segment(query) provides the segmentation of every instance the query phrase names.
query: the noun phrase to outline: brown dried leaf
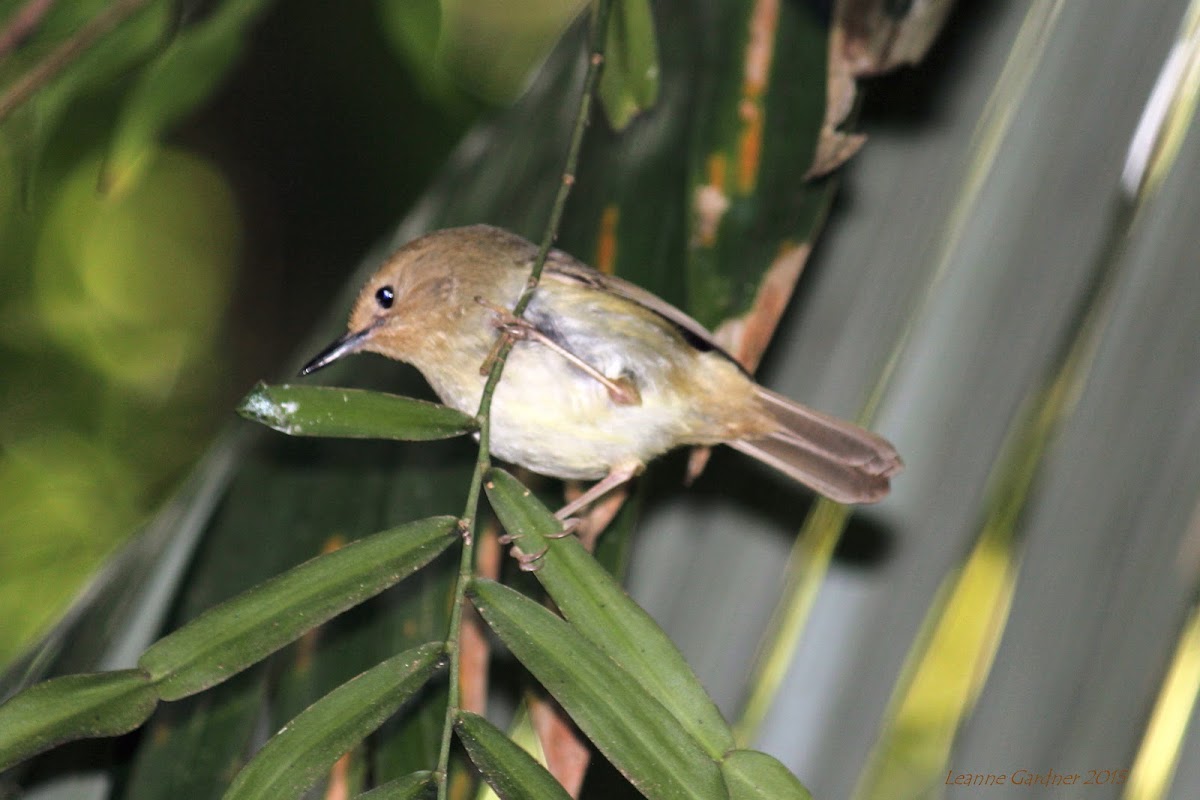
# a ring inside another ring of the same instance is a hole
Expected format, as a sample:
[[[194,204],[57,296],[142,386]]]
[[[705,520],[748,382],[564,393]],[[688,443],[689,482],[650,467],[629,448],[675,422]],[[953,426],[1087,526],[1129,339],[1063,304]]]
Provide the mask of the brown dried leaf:
[[[828,125],[823,125],[821,134],[812,164],[803,177],[807,180],[822,177],[832,172],[852,158],[866,143],[868,137],[864,134],[849,134],[841,132]]]
[[[348,800],[351,796],[350,775],[353,764],[354,752],[352,749],[336,761],[330,771],[329,779],[322,800]]]
[[[483,716],[487,713],[488,671],[490,657],[490,649],[486,625],[474,607],[468,604],[464,609],[460,646],[460,689],[463,709]],[[495,520],[489,520],[480,530],[477,537],[476,555],[477,574],[487,579],[498,580],[502,555],[498,539],[498,529]]]
[[[531,722],[541,744],[549,771],[572,797],[578,799],[590,760],[590,750],[573,722],[553,699],[545,696],[531,695],[527,700]]]
[[[849,160],[865,143],[866,135],[846,133],[839,130],[853,109],[857,92],[857,79],[883,73],[901,65],[915,63],[921,59],[942,27],[951,7],[951,0],[915,0],[903,16],[896,16],[888,10],[888,0],[839,0],[835,4],[829,43],[826,114],[812,164],[805,177],[811,179],[828,174]]]
[[[921,60],[943,26],[952,6],[952,0],[914,0],[903,16],[896,16],[887,8],[894,4],[886,0],[837,0],[834,11],[833,28],[843,33],[836,56],[845,62],[850,73],[857,77],[881,74],[902,65],[915,63]],[[831,58],[835,54],[831,46]]]
[[[848,160],[865,144],[866,138],[864,134],[848,134],[838,130],[853,110],[857,92],[857,80],[850,63],[845,57],[845,31],[835,18],[830,30],[827,72],[827,86],[825,115],[812,164],[805,175],[805,179],[813,179],[830,173]]]
[[[750,309],[744,315],[723,322],[714,333],[715,338],[747,371],[752,372],[757,368],[785,310],[811,250],[809,243],[784,247],[764,275]]]

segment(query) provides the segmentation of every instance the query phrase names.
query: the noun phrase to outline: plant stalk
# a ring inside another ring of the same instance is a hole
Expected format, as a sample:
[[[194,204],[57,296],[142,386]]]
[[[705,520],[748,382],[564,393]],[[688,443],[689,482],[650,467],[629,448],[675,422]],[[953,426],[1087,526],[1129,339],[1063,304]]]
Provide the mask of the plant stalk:
[[[438,800],[447,800],[449,757],[453,727],[461,702],[459,649],[466,589],[474,574],[474,541],[484,474],[490,467],[490,412],[492,400],[514,341],[506,336],[497,351],[485,383],[477,416],[479,423],[479,450],[464,510],[460,520],[463,544],[445,648],[449,659],[449,683],[447,707],[437,770]],[[582,143],[591,111],[592,101],[604,60],[604,48],[611,0],[595,0],[591,14],[587,69],[561,181],[527,286],[513,309],[513,316],[520,318],[530,303],[542,275],[548,254],[556,238],[565,206],[573,185]]]

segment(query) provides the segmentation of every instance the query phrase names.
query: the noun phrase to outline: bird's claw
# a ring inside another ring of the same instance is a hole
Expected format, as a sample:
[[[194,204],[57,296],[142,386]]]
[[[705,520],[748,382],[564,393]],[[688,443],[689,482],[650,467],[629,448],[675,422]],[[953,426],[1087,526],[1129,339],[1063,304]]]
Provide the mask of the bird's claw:
[[[558,533],[552,534],[546,534],[546,538],[551,539],[561,539],[575,534],[582,523],[582,519],[577,517],[569,517],[561,520],[562,524],[562,528]]]
[[[549,548],[546,547],[535,553],[524,553],[519,547],[514,545],[511,551],[512,556],[516,559],[519,569],[524,572],[534,572],[540,569],[542,565],[541,563]]]

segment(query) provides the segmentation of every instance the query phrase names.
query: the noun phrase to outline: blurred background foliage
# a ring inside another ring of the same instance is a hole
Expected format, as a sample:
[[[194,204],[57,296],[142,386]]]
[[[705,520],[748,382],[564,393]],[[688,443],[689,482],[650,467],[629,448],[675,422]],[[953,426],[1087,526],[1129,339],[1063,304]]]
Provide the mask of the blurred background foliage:
[[[728,717],[742,711],[756,646],[782,588],[813,564],[789,647],[781,647],[766,710],[750,731],[822,797],[934,797],[949,793],[944,770],[1001,774],[1141,767],[1124,786],[1084,787],[1078,796],[1191,797],[1200,781],[1200,744],[1195,736],[1200,449],[1200,315],[1196,315],[1200,153],[1194,122],[1200,59],[1200,6],[1192,0],[1157,3],[961,2],[927,63],[869,84],[859,121],[872,140],[841,176],[845,183],[764,370],[772,387],[827,411],[853,417],[875,388],[877,427],[895,441],[909,465],[888,502],[869,510],[812,517],[793,552],[806,499],[722,453],[687,494],[677,489],[678,462],[650,475],[629,573],[631,593],[668,629]],[[406,217],[399,239],[439,222],[490,219],[536,236],[552,181],[501,187],[470,183],[478,158],[500,184],[558,168],[545,121],[512,116],[460,136],[518,94],[579,3],[379,2],[340,5],[333,25],[327,3],[172,4],[117,0],[56,4],[27,46],[0,59],[0,87],[104,7],[133,13],[131,28],[0,125],[0,658],[10,657],[54,619],[91,569],[164,498],[255,378],[280,376],[317,319],[337,328],[328,304],[366,248]],[[233,450],[223,438],[185,491],[190,517],[169,505],[118,574],[171,573],[151,550],[176,535],[184,600],[160,593],[139,645],[73,644],[54,671],[126,664],[161,628],[328,545],[437,508],[436,485],[453,488],[463,479],[451,445],[405,450],[274,445],[241,471],[224,505],[216,492]],[[682,303],[690,280],[672,269],[688,245],[679,196],[657,204],[647,226],[648,189],[700,185],[720,169],[679,151],[680,127],[728,124],[694,112],[690,94],[665,80],[658,110],[625,153],[606,129],[593,126],[574,204],[639,200],[624,217],[593,208],[564,220],[563,241],[584,258],[603,252],[596,218],[621,231],[619,259],[644,257],[643,283]],[[353,617],[321,635],[352,655],[323,669],[343,679],[398,648],[414,618],[437,628],[437,592],[414,592],[389,606],[387,639]],[[261,670],[202,701],[167,712],[199,721],[162,752],[148,747],[124,790],[135,796],[192,751],[185,737],[260,701]],[[1152,180],[1122,183],[1122,166],[1157,79],[1176,63],[1161,140],[1150,141]],[[288,710],[318,696],[335,678],[301,670],[283,677]],[[709,323],[745,308],[747,283],[724,274],[727,303],[694,308]],[[777,190],[824,216],[828,196],[787,172]],[[694,48],[717,65],[729,52],[675,31],[663,64]],[[718,267],[764,256],[749,235],[722,241]],[[101,602],[67,633],[85,641],[95,620],[137,629]],[[568,77],[550,76],[538,102],[568,110]],[[754,234],[752,199],[725,217]],[[420,718],[391,731],[421,749]],[[377,380],[386,366],[355,365],[354,384]],[[402,771],[394,750],[373,766],[379,776]],[[0,0],[0,20],[41,3]],[[826,14],[832,3],[791,1],[782,7]],[[896,13],[938,4],[878,3]],[[814,553],[807,532],[833,530]],[[235,721],[249,730],[253,708]]]
[[[276,373],[355,261],[411,205],[472,119],[513,99],[583,2],[455,2],[382,0],[339,7],[332,25],[328,5],[312,0],[278,3],[0,2],[0,28],[10,33],[25,15],[47,9],[12,51],[0,54],[0,86],[11,93],[19,78],[98,17],[115,10],[131,15],[29,102],[11,111],[0,127],[0,430],[0,662],[9,660],[47,628],[105,556],[136,529],[199,454],[253,378]]]

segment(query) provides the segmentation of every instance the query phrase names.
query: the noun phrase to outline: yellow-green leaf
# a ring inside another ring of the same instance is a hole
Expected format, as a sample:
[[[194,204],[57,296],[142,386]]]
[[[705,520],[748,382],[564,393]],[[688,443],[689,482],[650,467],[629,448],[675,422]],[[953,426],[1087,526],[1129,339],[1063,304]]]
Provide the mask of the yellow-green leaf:
[[[659,66],[653,16],[648,0],[616,0],[609,17],[605,61],[599,87],[599,96],[612,127],[620,132],[640,113],[653,106],[658,97],[659,87]]]
[[[201,22],[186,28],[142,70],[124,103],[117,121],[108,158],[103,171],[102,184],[107,188],[118,188],[134,178],[166,129],[200,104],[216,87],[229,71],[242,51],[246,29],[255,21],[267,4],[267,0],[226,0]]]
[[[731,800],[812,800],[811,794],[783,764],[768,754],[750,750],[736,750],[728,754],[720,766]]]

